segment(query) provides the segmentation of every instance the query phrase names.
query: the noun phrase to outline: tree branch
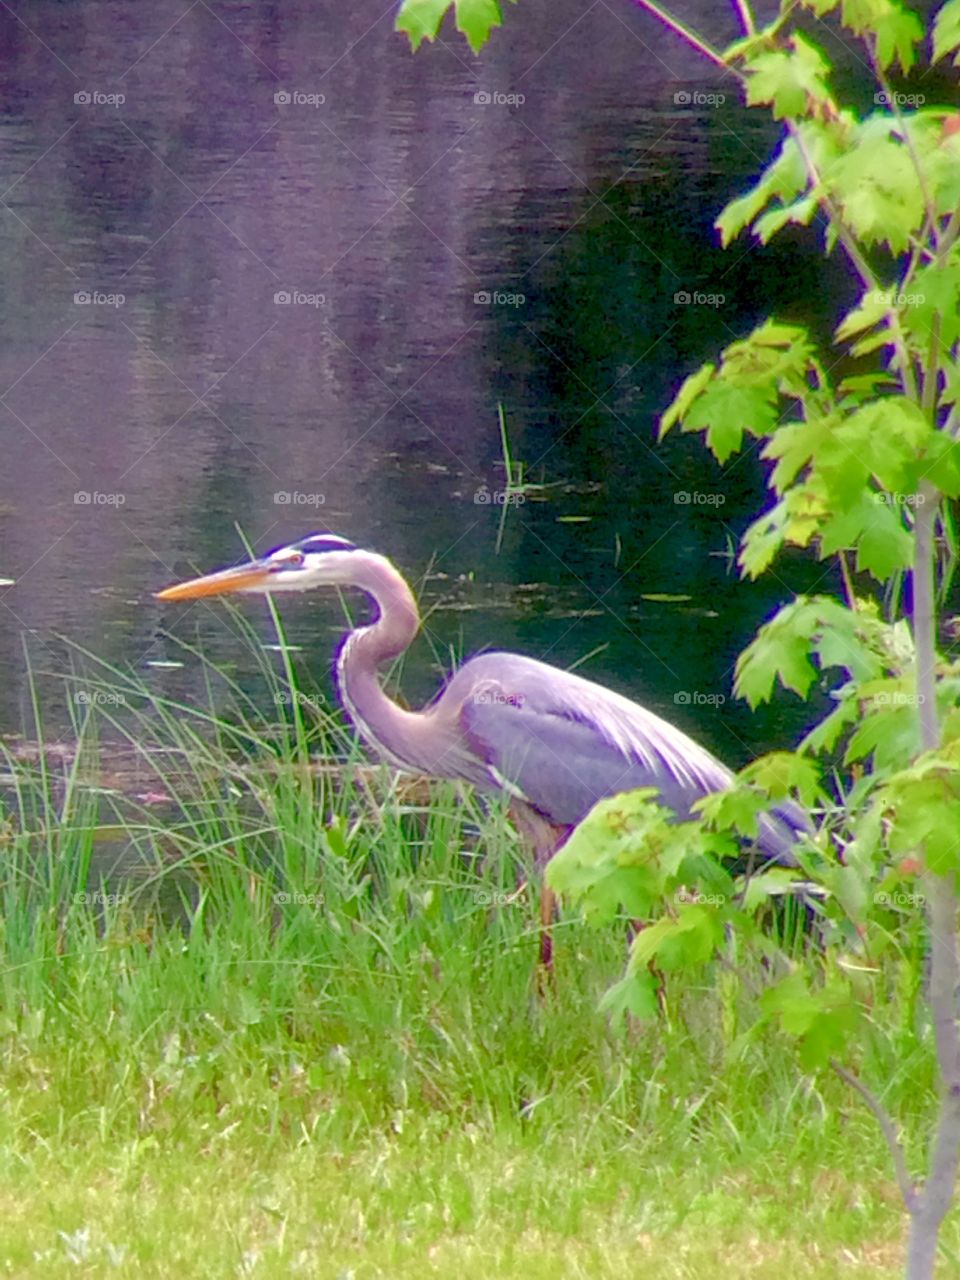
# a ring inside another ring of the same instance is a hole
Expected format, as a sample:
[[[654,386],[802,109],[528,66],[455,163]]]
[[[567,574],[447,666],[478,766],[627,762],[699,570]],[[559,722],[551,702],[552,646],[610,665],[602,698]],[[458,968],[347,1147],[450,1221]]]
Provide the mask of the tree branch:
[[[830,1058],[830,1066],[843,1081],[857,1091],[873,1113],[884,1135],[892,1156],[900,1191],[906,1207],[911,1214],[915,1212],[918,1202],[917,1190],[907,1167],[904,1151],[894,1121],[880,1101],[868,1086],[834,1059]]]
[[[653,0],[634,0],[637,5],[648,12],[712,62],[743,80],[743,75],[725,61],[722,55],[689,27],[671,15]]]

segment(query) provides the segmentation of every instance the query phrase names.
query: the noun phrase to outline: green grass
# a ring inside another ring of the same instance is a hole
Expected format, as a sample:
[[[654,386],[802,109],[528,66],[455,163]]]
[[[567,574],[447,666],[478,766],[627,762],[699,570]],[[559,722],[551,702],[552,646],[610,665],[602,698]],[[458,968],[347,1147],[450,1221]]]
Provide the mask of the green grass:
[[[314,767],[311,755],[350,748],[336,725],[289,695],[292,669],[276,675],[264,658],[258,704],[209,666],[208,705],[199,709],[90,660],[69,686],[105,696],[82,704],[68,752],[11,756],[0,837],[0,1213],[0,1273],[12,1275],[403,1277],[777,1277],[896,1276],[906,1227],[881,1137],[862,1105],[839,1080],[801,1075],[787,1046],[771,1033],[743,1043],[764,978],[758,968],[706,973],[701,985],[668,983],[666,1017],[656,1024],[608,1023],[596,1006],[623,963],[623,930],[590,931],[572,917],[557,926],[557,985],[540,1001],[534,990],[536,895],[504,815],[445,785],[426,804],[382,773]],[[933,1104],[931,1038],[914,1014],[907,968],[874,1016],[858,1065],[908,1131],[922,1135]],[[136,791],[172,796],[167,806],[134,799],[131,785],[103,794],[104,772],[144,770]],[[944,1234],[946,1268],[957,1267],[960,1231],[954,1214]],[[125,856],[105,882],[103,849],[117,846]],[[37,739],[46,680],[36,675]]]

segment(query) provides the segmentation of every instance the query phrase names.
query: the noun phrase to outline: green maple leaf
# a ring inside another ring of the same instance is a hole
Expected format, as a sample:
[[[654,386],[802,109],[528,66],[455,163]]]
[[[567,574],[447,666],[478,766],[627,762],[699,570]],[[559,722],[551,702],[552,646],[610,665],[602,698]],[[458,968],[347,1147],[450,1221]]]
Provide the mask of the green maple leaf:
[[[807,169],[799,148],[794,138],[786,138],[775,160],[766,169],[757,185],[743,196],[731,201],[716,220],[715,225],[720,232],[722,245],[727,246],[746,225],[752,222],[764,207],[773,199],[777,199],[783,204],[795,208],[791,202],[807,187]]]
[[[842,511],[836,512],[824,522],[821,532],[820,552],[821,558],[855,546],[857,568],[884,582],[895,570],[908,568],[912,562],[913,539],[903,525],[899,506],[882,501],[885,496],[863,490],[858,501]]]
[[[834,161],[824,179],[839,201],[844,216],[858,236],[868,244],[887,243],[893,253],[899,254],[908,248],[911,236],[920,229],[925,215],[923,197],[908,153],[903,145],[888,136],[878,136],[876,131],[864,128],[852,149]]]
[[[804,466],[821,453],[824,444],[835,432],[839,419],[833,416],[785,424],[776,431],[762,451],[762,457],[778,460],[771,477],[771,483],[778,493],[783,493]]]
[[[929,346],[935,332],[944,349],[950,349],[960,336],[960,256],[955,249],[946,263],[931,264],[918,270],[910,285],[910,291],[901,295],[905,301],[902,315],[903,327],[925,347]]]
[[[776,395],[772,388],[747,387],[735,385],[721,377],[710,383],[698,397],[687,414],[683,426],[684,431],[705,430],[707,443],[721,464],[740,447],[744,429],[756,435],[764,434],[776,421]]]
[[[432,41],[436,38],[441,23],[445,14],[452,4],[452,0],[404,0],[397,15],[394,30],[407,33],[413,52],[417,50],[424,39]]]
[[[473,52],[477,54],[489,38],[493,28],[502,25],[502,13],[498,0],[403,0],[395,22],[395,30],[405,32],[408,36],[412,48],[415,52],[424,39],[432,41],[436,38],[444,16],[451,7],[455,9],[457,29],[465,36]]]
[[[757,785],[767,794],[775,798],[785,797],[792,791],[796,792],[807,806],[812,805],[819,790],[819,769],[813,761],[794,752],[780,751],[767,753],[754,761],[742,771],[741,777],[746,781]]]
[[[886,14],[873,26],[876,37],[876,57],[880,68],[885,70],[897,60],[905,74],[910,71],[915,61],[915,45],[924,37],[924,27],[916,14],[898,5],[891,5]]]
[[[824,78],[828,65],[819,49],[799,34],[791,37],[792,52],[777,50],[760,54],[747,62],[747,105],[772,104],[775,119],[808,115],[810,101],[821,102],[829,99],[829,92]]]
[[[708,363],[685,379],[672,403],[660,418],[657,437],[661,440],[676,423],[683,420],[693,402],[710,381],[715,371],[715,366]]]
[[[754,233],[763,244],[767,244],[777,232],[789,223],[807,226],[818,210],[819,202],[815,197],[810,196],[789,205],[772,209],[756,220],[753,226]]]
[[[857,306],[846,315],[836,330],[836,337],[842,341],[877,325],[887,314],[890,308],[889,295],[881,290],[868,290],[864,294]]]
[[[960,444],[942,432],[936,434],[928,444],[918,469],[919,477],[928,480],[950,498],[960,497]]]
[[[735,693],[746,699],[752,708],[770,699],[776,679],[805,699],[816,674],[809,657],[810,639],[817,616],[802,597],[792,605],[786,606],[768,623],[763,626],[757,636],[738,658],[735,671]]]
[[[857,35],[875,32],[880,23],[887,20],[891,12],[895,7],[891,0],[842,0],[842,24]]]
[[[616,983],[605,992],[599,1003],[600,1010],[614,1016],[628,1014],[643,1020],[653,1020],[659,1016],[659,1003],[657,991],[657,980],[648,969],[643,968],[631,973]]]
[[[500,4],[495,0],[456,0],[457,29],[465,36],[473,53],[477,54],[487,41],[493,28],[502,25],[502,15]]]
[[[960,0],[949,0],[938,12],[934,25],[932,42],[933,46],[933,60],[935,61],[960,48]],[[960,65],[960,54],[955,54],[953,61],[955,65]]]

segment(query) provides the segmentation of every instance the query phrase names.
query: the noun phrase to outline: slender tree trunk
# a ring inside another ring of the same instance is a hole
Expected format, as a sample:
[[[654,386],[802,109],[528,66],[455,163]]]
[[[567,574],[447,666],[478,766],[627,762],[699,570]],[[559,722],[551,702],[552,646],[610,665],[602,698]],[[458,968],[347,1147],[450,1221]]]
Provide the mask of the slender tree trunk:
[[[907,1280],[933,1280],[939,1231],[952,1202],[960,1155],[960,1037],[957,1024],[960,971],[957,949],[957,894],[954,874],[938,875],[928,872],[923,876],[930,938],[929,1000],[934,1024],[936,1049],[941,1085],[940,1104],[927,1180],[912,1209],[906,1273]],[[915,558],[913,570],[913,616],[922,750],[934,750],[939,746],[940,734],[936,703],[935,661],[934,532],[939,496],[935,488],[924,486],[920,490],[915,531]]]

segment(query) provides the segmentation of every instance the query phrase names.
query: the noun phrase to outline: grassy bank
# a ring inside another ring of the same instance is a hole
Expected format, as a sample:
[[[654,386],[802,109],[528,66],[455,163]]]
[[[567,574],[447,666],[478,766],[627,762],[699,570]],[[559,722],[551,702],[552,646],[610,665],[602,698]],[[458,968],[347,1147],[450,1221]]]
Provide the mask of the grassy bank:
[[[265,659],[257,704],[210,667],[205,707],[93,663],[67,683],[76,717],[68,744],[46,742],[38,710],[34,750],[11,750],[6,764],[0,878],[4,907],[0,952],[0,1205],[0,1270],[11,1275],[422,1277],[779,1277],[896,1276],[904,1224],[882,1139],[862,1105],[838,1079],[805,1077],[773,1035],[744,1041],[763,979],[757,967],[707,973],[700,987],[667,987],[667,1014],[659,1024],[610,1024],[596,1009],[623,958],[623,929],[595,933],[569,917],[557,929],[558,983],[542,1002],[534,994],[536,898],[505,817],[446,785],[424,794],[354,765],[318,769],[311,759],[348,748],[315,694],[294,695],[294,673]],[[914,1008],[917,962],[900,959],[858,1064],[869,1078],[892,1081],[884,1100],[903,1123],[921,1122],[931,1106],[932,1052]],[[119,752],[139,770],[135,786],[105,785]],[[960,1232],[955,1219],[944,1234],[956,1266]]]

